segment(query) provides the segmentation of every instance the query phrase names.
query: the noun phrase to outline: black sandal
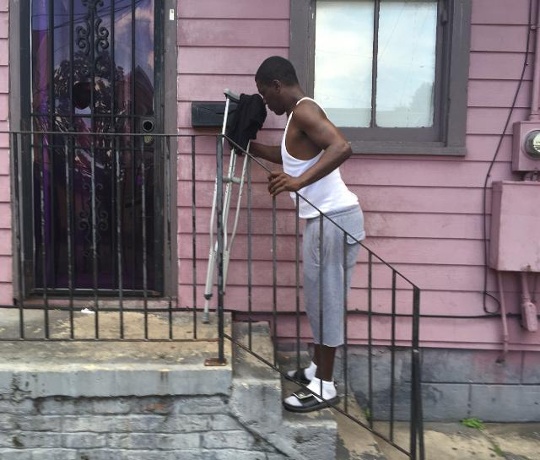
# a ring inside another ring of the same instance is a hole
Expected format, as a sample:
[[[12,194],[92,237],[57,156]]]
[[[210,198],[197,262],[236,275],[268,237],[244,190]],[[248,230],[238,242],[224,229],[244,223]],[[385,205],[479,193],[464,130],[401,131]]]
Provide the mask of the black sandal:
[[[291,381],[299,383],[304,385],[308,385],[311,381],[306,377],[304,368],[300,368],[302,369],[297,369],[291,376],[287,373],[285,374],[285,378]]]
[[[300,403],[300,406],[292,405],[288,403],[284,400],[283,403],[284,408],[289,411],[299,413],[305,413],[322,409],[335,404],[339,403],[339,396],[336,395],[334,398],[327,400],[319,400],[311,391],[302,389],[297,392],[293,393],[292,396],[296,397]]]

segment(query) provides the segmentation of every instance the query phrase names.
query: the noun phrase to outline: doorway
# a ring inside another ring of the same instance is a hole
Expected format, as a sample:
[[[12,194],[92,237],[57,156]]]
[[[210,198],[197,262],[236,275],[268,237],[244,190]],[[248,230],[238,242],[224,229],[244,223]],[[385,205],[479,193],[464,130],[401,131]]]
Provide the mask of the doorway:
[[[34,257],[25,266],[26,285],[36,292],[46,290],[50,293],[96,293],[112,295],[121,291],[137,295],[143,292],[159,296],[163,291],[163,173],[165,159],[161,157],[163,138],[163,92],[161,82],[163,71],[162,5],[160,0],[32,0],[28,10],[29,64],[28,80],[29,95],[23,115],[32,134],[28,142],[27,177],[22,199],[25,203],[26,222],[32,222],[31,228],[26,228],[25,243]]]

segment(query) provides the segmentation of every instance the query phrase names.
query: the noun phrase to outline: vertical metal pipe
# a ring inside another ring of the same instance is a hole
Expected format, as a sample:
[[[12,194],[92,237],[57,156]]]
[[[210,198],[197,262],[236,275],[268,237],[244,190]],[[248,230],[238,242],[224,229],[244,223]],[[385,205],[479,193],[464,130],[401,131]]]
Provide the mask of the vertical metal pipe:
[[[53,274],[51,261],[54,261],[54,241],[53,232],[47,232],[46,228],[47,224],[47,216],[49,219],[49,230],[53,225],[51,217],[47,212],[47,207],[45,203],[45,193],[47,193],[49,198],[49,208],[52,214],[54,207],[54,195],[52,192],[54,185],[54,168],[55,160],[54,156],[55,144],[55,137],[52,132],[56,131],[55,102],[55,93],[54,76],[55,68],[54,61],[55,39],[55,25],[54,2],[50,0],[49,4],[48,31],[49,38],[47,54],[48,52],[49,92],[48,110],[49,114],[49,130],[47,146],[47,154],[49,162],[49,169],[47,178],[43,174],[42,189],[42,199],[43,203],[42,212],[43,237],[42,244],[49,246],[44,259],[46,273],[44,280],[44,289],[43,293],[45,308],[44,312],[45,328],[45,337],[49,339],[49,309],[48,286]],[[43,154],[41,168],[43,173],[45,165]],[[50,241],[47,239],[50,235]]]
[[[131,215],[131,228],[136,230],[137,226],[136,197],[137,191],[136,181],[137,177],[136,173],[137,169],[136,152],[136,138],[134,135],[133,140],[130,144],[131,149],[131,176],[130,180],[131,190],[131,208],[133,211]],[[137,105],[137,96],[135,83],[135,78],[129,78],[130,87],[129,90],[130,97],[129,112],[128,116],[130,121],[130,132],[137,133],[140,129],[139,122],[135,108]],[[130,59],[131,67],[131,75],[135,75],[136,65],[136,61],[135,57],[136,53],[136,17],[135,12],[136,0],[131,0],[131,53]],[[131,270],[131,284],[134,288],[137,284],[138,270]],[[132,241],[131,247],[134,248],[138,247],[137,236],[134,230],[131,237]],[[135,250],[132,258],[138,262],[138,256]]]
[[[14,161],[13,162],[14,186],[15,220],[14,224],[16,248],[18,281],[17,286],[17,292],[18,296],[17,300],[17,304],[19,316],[19,338],[23,340],[25,336],[24,327],[24,294],[25,290],[24,283],[25,279],[24,275],[25,255],[23,240],[23,228],[22,221],[23,217],[22,188],[22,179],[21,156],[22,148],[20,147],[23,143],[22,136],[14,132],[11,135]]]
[[[55,103],[54,105],[55,97],[54,76],[55,68],[54,61],[55,39],[54,32],[55,34],[55,23],[54,0],[49,0],[48,7],[48,37],[49,35],[47,54],[47,59],[49,78],[48,95],[49,99],[48,103],[49,127],[49,131],[55,131]]]
[[[141,135],[138,137],[140,145],[140,164],[141,186],[141,220],[142,242],[142,253],[143,261],[142,265],[143,271],[143,299],[144,321],[144,335],[145,339],[149,339],[148,308],[148,259],[147,248],[148,244],[147,233],[147,226],[146,179],[145,148],[145,137]]]
[[[69,144],[66,175],[67,205],[68,212],[67,215],[67,229],[68,251],[68,272],[69,294],[70,322],[70,333],[72,340],[75,336],[74,310],[75,308],[74,298],[76,286],[75,280],[76,274],[76,242],[75,207],[73,196],[74,196],[74,171],[75,139],[73,135],[69,136]]]
[[[397,320],[396,311],[396,271],[392,269],[391,312],[391,359],[390,392],[390,440],[394,441],[395,415],[395,371],[396,361],[395,357],[396,351],[396,324]]]
[[[192,314],[193,328],[193,338],[197,339],[198,335],[197,308],[196,309],[197,301],[197,245],[196,240],[197,230],[196,219],[197,215],[196,198],[196,140],[195,136],[191,136],[191,160],[192,164],[191,179],[191,195],[192,207],[191,211],[192,217],[192,269],[193,289],[192,293],[193,297],[193,310]]]
[[[507,356],[509,340],[509,334],[507,318],[506,302],[505,301],[503,285],[502,276],[502,272],[497,270],[497,280],[501,310],[501,316],[503,332],[503,360]]]
[[[416,403],[417,405],[416,381],[417,377],[415,364],[416,354],[414,348],[411,351],[411,394],[410,427],[410,431],[409,433],[410,437],[409,444],[410,458],[413,460],[417,460],[417,410]]]
[[[410,446],[411,458],[415,459],[424,460],[425,458],[425,449],[423,429],[423,416],[421,390],[421,367],[420,352],[418,349],[414,349],[412,355],[412,386],[413,396],[411,399],[412,410],[411,411],[411,435]]]
[[[420,290],[415,285],[413,288],[413,304],[412,327],[412,348],[411,389],[411,419],[410,446],[411,458],[414,460],[425,460],[425,454],[423,428],[423,417],[421,387],[421,367],[419,341],[420,313]]]
[[[116,193],[117,197],[116,204],[117,211],[116,224],[117,242],[118,240],[117,253],[118,277],[118,295],[119,307],[120,337],[123,339],[125,335],[124,322],[124,290],[123,267],[123,229],[122,220],[123,204],[122,185],[123,179],[122,175],[121,148],[122,143],[120,138],[116,137],[114,142],[115,146],[114,150],[116,166]]]
[[[116,4],[115,0],[111,0],[111,5],[109,18],[110,22],[110,50],[111,72],[110,78],[111,98],[111,102],[109,122],[111,130],[115,132],[119,131],[120,124],[117,118],[117,102],[116,97],[117,91],[116,61],[115,63],[115,30]],[[122,208],[117,205],[124,198],[120,196],[121,189],[116,186],[118,182],[118,174],[111,174],[111,188],[112,192],[111,201],[111,209],[115,209],[114,205],[116,202],[116,220],[121,219]],[[117,248],[122,245],[121,234],[116,233],[111,227],[111,248]],[[118,265],[119,260],[113,258],[113,277],[114,279],[116,273],[117,281],[120,282],[119,278],[123,269],[122,265]],[[111,136],[107,139],[110,142],[112,151],[116,151],[116,136]],[[121,162],[115,162],[115,168],[121,167]],[[125,139],[122,135],[121,140]],[[114,264],[118,264],[115,268]]]
[[[74,339],[74,286],[73,279],[74,275],[73,264],[74,260],[73,241],[73,219],[72,215],[73,211],[73,167],[71,159],[71,153],[74,147],[74,139],[72,134],[66,134],[66,141],[64,147],[65,179],[66,199],[66,218],[67,222],[66,229],[67,248],[68,270],[68,285],[69,307],[70,338]]]
[[[136,44],[137,43],[136,36],[136,2],[139,0],[131,0],[131,74],[134,75],[137,68],[136,53],[137,49]],[[136,101],[136,83],[135,78],[131,78],[131,85],[130,89],[132,100],[132,109],[133,120],[135,120],[135,115],[139,115],[135,113]]]
[[[218,325],[218,359],[220,363],[225,363],[224,350],[224,259],[224,237],[223,214],[223,146],[222,137],[218,137],[216,161],[216,204],[217,242],[216,261],[217,259],[217,297],[218,303],[217,307]]]
[[[97,230],[98,226],[97,219],[97,195],[96,172],[96,159],[95,136],[94,133],[91,137],[91,223],[92,253],[92,289],[94,301],[95,314],[94,312],[95,328],[94,335],[97,340],[100,336],[99,331],[99,309],[98,286],[98,239]]]
[[[95,65],[96,61],[95,36],[94,26],[96,23],[97,9],[97,5],[89,5],[89,21],[91,26],[89,32],[89,39],[90,61],[93,67],[90,69],[91,79],[90,104],[91,109],[90,113],[91,139],[91,145],[90,149],[91,159],[91,237],[92,269],[92,288],[94,303],[95,315],[94,313],[95,327],[94,335],[97,340],[99,337],[99,315],[98,282],[98,250],[97,219],[97,200],[96,167],[96,141],[95,128],[96,124],[95,107],[95,94],[96,72]]]
[[[295,214],[295,236],[296,234],[295,243],[295,287],[296,329],[296,369],[301,369],[300,348],[301,322],[300,307],[300,218],[297,211]],[[295,197],[296,203],[295,209],[299,210],[299,203],[300,197],[297,192]]]
[[[176,259],[176,254],[173,256],[173,247],[172,242],[173,236],[171,218],[171,214],[177,210],[173,209],[172,202],[171,191],[173,188],[171,170],[171,150],[172,136],[168,135],[164,139],[166,152],[164,173],[165,175],[165,188],[166,192],[165,207],[166,231],[166,252],[168,260],[168,266],[172,268],[173,264]],[[168,294],[168,306],[167,310],[168,314],[169,334],[169,339],[173,340],[173,305],[172,294]],[[195,261],[195,273],[196,271],[196,243],[193,253]],[[196,319],[196,315],[195,300],[194,299],[194,313]],[[195,291],[196,294],[196,279],[194,279]],[[194,331],[198,323],[194,322]],[[194,142],[192,145],[194,151]]]
[[[44,144],[44,135],[39,137],[38,146],[39,150],[41,153],[40,178],[39,189],[40,187],[40,228],[42,248],[41,247],[42,267],[43,299],[44,303],[44,328],[45,338],[49,338],[49,315],[48,292],[48,266],[47,261],[48,257],[47,244],[46,220],[45,191],[45,171],[44,173],[45,163],[44,161],[46,148]]]
[[[322,359],[322,348],[324,345],[324,304],[323,297],[324,293],[323,286],[323,270],[322,268],[324,264],[323,258],[323,254],[324,226],[324,217],[322,213],[320,213],[319,218],[319,248],[318,246],[319,258],[318,260],[319,264],[319,284],[318,288],[319,298],[319,306],[319,344],[321,351],[320,356]],[[323,381],[321,377],[320,381],[320,385],[319,394],[322,395],[323,387]],[[319,366],[323,363],[318,363]]]
[[[252,290],[253,275],[252,270],[253,259],[252,236],[253,231],[252,226],[252,186],[251,163],[251,158],[248,156],[243,160],[248,162],[247,173],[247,187],[248,191],[247,196],[247,261],[248,265],[247,270],[247,286],[248,308],[248,347],[251,351],[253,346],[252,339],[252,309],[253,305]]]
[[[272,337],[275,342],[277,339],[277,211],[276,198],[274,195],[272,198],[272,277],[273,281],[272,286]],[[273,363],[275,367],[277,361],[276,346],[273,346]]]
[[[369,420],[368,420],[370,428],[373,429],[373,419],[374,415],[373,408],[373,357],[372,359],[373,351],[373,303],[372,282],[373,275],[372,271],[373,265],[373,254],[370,250],[368,253],[368,406]]]
[[[116,112],[117,108],[116,103],[116,82],[117,84],[116,75],[116,71],[115,52],[116,50],[115,43],[116,5],[116,0],[111,0],[110,19],[110,43],[111,71],[111,103],[110,122],[115,132],[117,131],[116,126]]]
[[[348,294],[347,284],[348,274],[347,233],[343,231],[343,259],[344,263],[343,292],[343,297],[344,301],[343,308],[343,330],[344,334],[343,355],[343,367],[344,393],[344,408],[345,412],[348,412]]]
[[[75,83],[74,76],[73,68],[74,58],[74,42],[75,44],[74,31],[75,24],[74,15],[74,0],[71,0],[69,7],[69,59],[70,65],[69,84],[69,88],[68,93],[70,98],[70,102],[74,100],[73,95],[73,88]],[[70,129],[75,131],[74,107],[71,107],[69,115],[70,121]]]

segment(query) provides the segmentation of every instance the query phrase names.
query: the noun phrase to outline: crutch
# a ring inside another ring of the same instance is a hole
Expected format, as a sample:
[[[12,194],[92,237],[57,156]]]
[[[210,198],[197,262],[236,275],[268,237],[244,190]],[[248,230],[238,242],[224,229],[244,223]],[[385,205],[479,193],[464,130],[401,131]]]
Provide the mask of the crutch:
[[[244,157],[240,176],[235,176],[237,159],[237,155],[234,147],[231,148],[229,166],[227,174],[223,179],[225,186],[225,191],[223,197],[223,229],[224,235],[223,242],[224,246],[223,255],[223,282],[225,288],[231,249],[236,235],[239,218],[242,195],[249,160],[246,154]],[[205,302],[203,316],[203,323],[209,323],[209,303],[212,297],[212,293],[215,275],[215,266],[217,254],[217,240],[215,240],[214,229],[217,200],[218,177],[215,179],[214,190],[210,224],[210,247],[206,281],[204,294]],[[230,105],[231,101],[237,103],[240,101],[240,97],[229,90],[225,88],[224,93],[226,99],[222,130],[222,143],[225,144],[225,138]],[[232,190],[233,184],[238,184],[239,188],[234,219],[231,233],[229,238],[228,231],[228,225],[232,196]],[[249,142],[246,150],[249,151]]]

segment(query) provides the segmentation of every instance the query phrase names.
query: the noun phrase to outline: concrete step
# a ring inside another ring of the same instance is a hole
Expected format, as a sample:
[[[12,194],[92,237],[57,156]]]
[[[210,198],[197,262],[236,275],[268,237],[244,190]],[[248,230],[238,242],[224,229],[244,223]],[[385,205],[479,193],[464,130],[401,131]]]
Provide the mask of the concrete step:
[[[245,426],[274,446],[288,458],[316,460],[386,460],[372,433],[338,412],[329,409],[303,414],[291,413],[282,408],[282,399],[298,389],[298,385],[284,378],[267,364],[273,364],[275,358],[277,366],[285,371],[296,367],[296,360],[291,353],[277,353],[275,357],[268,324],[263,322],[256,323],[233,323],[233,338],[246,346],[250,345],[253,351],[268,363],[263,362],[238,346],[233,346],[233,378],[231,404],[235,409],[236,416]],[[347,409],[352,416],[365,423],[364,414],[353,398],[349,396]],[[301,353],[301,366],[310,360],[308,353]],[[343,397],[340,408],[344,409]],[[251,343],[248,342],[251,333]]]
[[[362,427],[341,413],[337,413],[336,418],[338,426],[338,440],[336,452],[336,460],[388,460],[380,446],[377,438],[368,430]],[[349,396],[349,401],[347,409],[347,413],[367,425],[368,424],[362,410],[353,398]]]
[[[252,350],[268,363],[263,362],[238,346],[233,346],[233,380],[230,406],[234,409],[236,417],[246,428],[260,436],[272,445],[286,457],[299,460],[334,460],[337,440],[337,424],[329,409],[305,415],[291,414],[282,408],[282,385],[280,374],[267,364],[274,364],[274,350],[268,323],[259,322],[257,323],[234,323],[233,328],[233,338],[247,347],[250,333],[252,338]]]
[[[318,412],[320,418],[329,417],[333,420],[337,430],[335,453],[336,460],[387,460],[380,447],[376,437],[368,430],[338,411],[325,409]],[[345,393],[343,382],[337,381],[338,391],[341,401],[338,407],[355,419],[360,421],[367,426],[368,422],[363,411],[351,394],[347,395],[347,408],[344,403]],[[299,365],[295,352],[278,352],[278,361],[283,371],[295,369]],[[287,397],[300,387],[296,384],[282,377],[282,397]],[[294,414],[287,412],[287,417],[296,423],[306,422],[306,414]],[[309,355],[307,351],[300,353],[300,366],[305,367],[309,365],[310,359]]]

